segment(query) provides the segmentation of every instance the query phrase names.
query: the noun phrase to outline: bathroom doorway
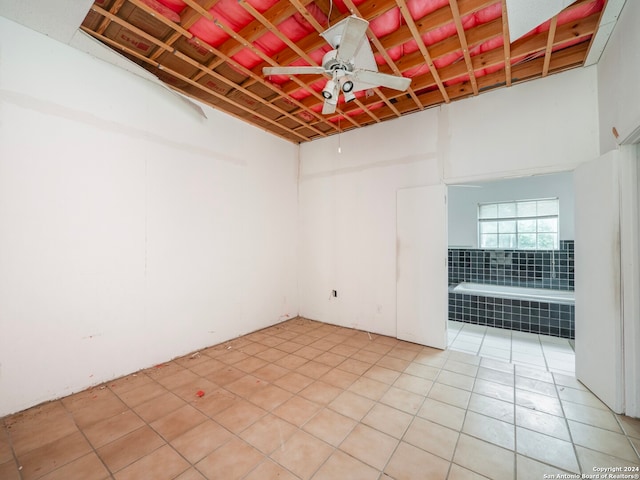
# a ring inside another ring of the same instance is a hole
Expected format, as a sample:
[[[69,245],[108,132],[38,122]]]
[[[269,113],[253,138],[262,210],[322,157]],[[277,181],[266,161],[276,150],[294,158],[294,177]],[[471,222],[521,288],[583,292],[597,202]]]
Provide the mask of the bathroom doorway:
[[[448,271],[449,297],[448,344],[451,349],[571,376],[575,374],[574,334],[575,308],[573,304],[574,282],[574,195],[572,171],[553,174],[451,185],[448,190]]]

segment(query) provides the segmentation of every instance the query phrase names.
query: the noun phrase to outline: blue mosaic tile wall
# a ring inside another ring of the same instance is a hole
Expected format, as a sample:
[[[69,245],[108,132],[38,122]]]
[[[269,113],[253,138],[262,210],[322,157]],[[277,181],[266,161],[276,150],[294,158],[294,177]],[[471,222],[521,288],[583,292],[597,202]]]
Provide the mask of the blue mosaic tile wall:
[[[560,250],[525,251],[519,250],[448,249],[449,258],[448,265],[449,284],[456,284],[462,282],[466,282],[564,290],[574,290],[574,241],[560,241]]]
[[[525,251],[505,250],[449,249],[449,284],[453,285],[462,282],[468,282],[561,290],[574,290],[574,241],[561,241],[561,249],[557,251]],[[506,299],[454,293],[449,293],[449,319],[467,323],[548,335],[571,339],[575,339],[575,307],[571,305],[564,305],[542,302]]]

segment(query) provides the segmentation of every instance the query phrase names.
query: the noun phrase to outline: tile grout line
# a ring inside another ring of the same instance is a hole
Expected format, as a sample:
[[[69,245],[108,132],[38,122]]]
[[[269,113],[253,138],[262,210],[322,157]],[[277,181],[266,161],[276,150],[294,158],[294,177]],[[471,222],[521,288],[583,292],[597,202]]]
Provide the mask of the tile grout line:
[[[114,474],[106,464],[103,459],[98,453],[96,449],[93,444],[86,435],[83,428],[78,425],[72,413],[60,399],[60,404],[65,410],[67,414],[71,419],[79,432],[87,443],[91,448],[91,450],[100,461],[107,471],[112,478]],[[68,464],[58,466],[50,472],[47,472],[47,474],[51,473],[58,469],[63,467]],[[108,387],[104,386],[107,390],[112,391]],[[120,400],[119,396],[117,400]]]
[[[579,473],[585,473],[580,461],[580,460],[576,446],[576,444],[573,438],[573,434],[570,427],[568,418],[566,415],[564,404],[560,396],[560,391],[557,384],[555,375],[552,373],[554,388],[556,392],[564,420],[575,457],[577,465],[578,465]]]

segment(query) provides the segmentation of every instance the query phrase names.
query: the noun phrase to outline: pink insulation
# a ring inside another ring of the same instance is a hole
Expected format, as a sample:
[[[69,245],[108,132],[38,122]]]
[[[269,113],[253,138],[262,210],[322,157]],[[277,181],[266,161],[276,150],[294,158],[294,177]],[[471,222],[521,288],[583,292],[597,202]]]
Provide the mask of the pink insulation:
[[[421,37],[426,46],[432,45],[441,41],[456,34],[457,31],[454,23],[450,21],[450,23],[438,28],[429,31]]]
[[[176,23],[180,23],[180,16],[173,10],[169,8],[160,2],[156,0],[141,0],[142,3],[153,9],[161,15],[170,20]]]
[[[407,6],[412,18],[417,20],[422,18],[427,15],[441,8],[445,7],[449,5],[449,0],[407,0]]]
[[[215,21],[201,18],[188,29],[194,36],[214,47],[220,47],[230,36],[216,23],[218,22],[237,32],[251,23],[255,18],[236,0],[221,0],[209,11]],[[244,48],[233,55],[233,60],[247,69],[255,69],[264,64],[264,57],[272,58],[287,47],[286,43],[273,33],[268,32],[253,42],[253,48],[259,50],[259,55],[250,48]],[[305,20],[304,16],[297,13],[278,24],[278,31],[296,44],[310,35],[318,35],[314,27]],[[372,32],[382,40],[406,24],[399,8],[393,8],[371,20],[369,25]],[[500,19],[502,14],[502,1],[496,0],[491,5],[462,17],[462,26],[465,31]],[[593,0],[563,11],[558,18],[558,26],[581,19],[600,12],[606,0]],[[417,21],[440,9],[449,8],[449,0],[407,0],[407,5],[412,18]],[[425,32],[421,39],[428,48],[457,35],[454,21]],[[182,0],[142,0],[165,16],[177,22],[176,16],[186,7]],[[472,57],[503,48],[503,36],[499,34],[479,44],[469,45],[469,53]],[[418,44],[414,40],[387,49],[386,54],[394,62],[406,55],[418,52]],[[433,59],[436,68],[440,69],[464,60],[462,49]],[[327,27],[327,17],[314,2],[305,7],[320,25]],[[247,0],[259,12],[265,12],[276,5],[277,0]],[[418,77],[428,73],[429,69],[425,62],[402,73],[407,77]],[[315,64],[320,64],[325,53],[331,49],[331,45],[325,45],[308,54]],[[504,69],[503,63],[485,67],[474,72],[476,78]],[[333,11],[346,15],[350,12],[342,0],[333,0]],[[312,94],[308,90],[300,88],[291,93],[291,97],[301,100]],[[547,32],[550,25],[549,20],[530,32],[526,36]],[[289,82],[289,76],[273,76],[268,79],[274,84],[281,85]],[[320,77],[309,86],[319,92],[326,84],[326,78]],[[445,81],[447,86],[470,80],[467,74]],[[374,50],[375,60],[381,66],[386,65],[385,57]],[[585,39],[581,38],[555,47],[554,50],[565,48]],[[309,65],[303,58],[293,61],[291,65]],[[367,0],[352,0],[356,7]],[[381,102],[368,108],[373,109],[381,107],[385,104]],[[512,65],[525,58],[512,59]],[[359,109],[354,109],[350,115],[361,113]],[[436,87],[432,85],[421,91],[428,91]],[[337,121],[338,115],[331,120]],[[358,97],[366,93],[359,92]],[[317,111],[322,107],[317,105]]]
[[[402,16],[400,11],[398,8],[394,8],[381,15],[374,19],[369,23],[369,27],[374,34],[379,38],[383,37],[397,30],[401,26],[402,20]]]
[[[339,12],[344,14],[349,12],[349,8],[345,5],[343,0],[333,0],[333,8],[338,10]],[[361,5],[359,4],[365,3],[363,2],[367,0],[354,0],[353,3],[356,6]]]
[[[253,16],[238,3],[237,0],[220,0],[209,12],[213,18],[236,32],[239,31],[254,20]],[[217,47],[226,41],[229,37],[215,22],[201,17],[189,30],[191,33],[212,46]],[[248,2],[255,8],[262,13],[275,4],[277,0],[252,0]],[[159,0],[165,2],[170,0]]]
[[[186,5],[183,1],[179,0],[159,0],[159,2],[171,10],[177,13],[180,13],[186,6]]]

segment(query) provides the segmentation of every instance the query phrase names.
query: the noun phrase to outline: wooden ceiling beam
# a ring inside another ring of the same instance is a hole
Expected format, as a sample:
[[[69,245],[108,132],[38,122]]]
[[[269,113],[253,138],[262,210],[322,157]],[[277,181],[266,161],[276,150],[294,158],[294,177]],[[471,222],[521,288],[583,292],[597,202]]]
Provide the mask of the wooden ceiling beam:
[[[303,17],[315,30],[318,34],[325,30],[325,27],[319,23],[313,15],[309,12],[304,3],[299,0],[290,0],[290,2],[294,7]]]
[[[206,93],[215,97],[221,101],[229,104],[251,115],[254,115],[264,121],[289,132],[297,136],[303,141],[307,141],[308,137],[303,136],[292,129],[287,128],[281,125],[277,122],[261,114],[260,113],[206,87],[174,70],[168,68],[115,41],[84,27],[80,27],[86,32],[103,42],[121,50],[126,53],[177,78]]]
[[[214,19],[215,24],[236,41],[241,44],[269,65],[274,66],[279,66],[276,62],[261,50],[256,47],[237,33],[223,23],[216,19]],[[290,78],[313,96],[320,102],[324,102],[324,99],[321,94],[299,79],[295,76],[291,76]],[[360,126],[359,124],[346,115],[347,120],[356,126]],[[342,114],[341,109],[335,110],[340,114]],[[186,2],[192,2],[195,0],[183,0]]]
[[[111,22],[111,18],[107,17],[103,17],[102,21],[96,30],[96,33],[103,34]],[[123,5],[125,0],[116,0],[116,1],[108,11],[115,16]]]
[[[281,0],[261,15],[270,23],[277,26],[282,22],[293,15],[297,12],[296,8],[287,0]],[[237,33],[249,42],[253,42],[259,38],[265,33],[261,23],[256,19]],[[232,41],[232,39],[228,39],[221,45],[217,48],[226,55],[231,57],[240,51],[244,46]],[[300,0],[306,6],[314,0]],[[299,45],[302,50],[309,51],[303,47],[305,46]]]
[[[317,112],[311,109],[295,98],[283,91],[281,87],[269,82],[263,82],[262,73],[258,74],[238,63],[213,47],[203,42],[196,40],[197,44],[202,46],[219,57],[218,59],[214,59],[207,67],[213,69],[219,64],[220,60],[227,63],[234,68],[243,74],[252,79],[257,83],[263,83],[279,97],[291,102],[308,115],[315,118],[333,129],[338,130],[336,126],[329,122]],[[299,84],[295,89],[299,89]]]
[[[421,36],[431,31],[446,25],[454,21],[451,8],[448,6],[444,6],[414,21],[417,29]],[[379,38],[387,50],[407,42],[411,40],[413,36],[407,25],[402,25],[399,29]],[[496,3],[496,0],[458,0],[458,8],[461,16],[463,17]]]
[[[443,84],[439,76],[437,69],[425,44],[419,32],[418,31],[405,0],[396,0],[399,9],[411,33],[412,37],[415,41],[422,56],[442,95],[444,101],[448,104],[449,98]],[[418,100],[421,110],[423,107],[422,103]]]
[[[567,23],[556,28],[553,44],[555,46],[575,39],[592,35],[596,29],[599,16],[600,15],[596,14],[577,21]],[[511,53],[512,58],[516,58],[536,52],[544,51],[547,46],[548,35],[544,32],[512,42]]]
[[[449,23],[453,22],[452,12],[450,6],[444,6],[437,10],[426,15],[418,20],[414,20],[418,33],[422,36],[430,31],[441,27]],[[394,47],[401,45],[414,39],[412,32],[407,25],[401,25],[397,30],[387,35],[378,38],[384,50],[388,50]],[[490,6],[500,0],[458,0],[458,6],[461,17]],[[306,51],[313,51],[326,45],[326,42],[320,37],[307,37],[297,44]],[[288,65],[297,58],[288,52],[281,52],[273,58],[281,65]],[[365,8],[370,8],[366,11],[376,11],[375,9],[381,7],[369,6],[379,4],[374,0],[369,1],[359,5],[359,11],[365,19],[370,17],[364,16]],[[383,11],[389,11],[388,7]],[[263,64],[258,67],[262,68]],[[344,18],[345,14],[340,19]]]
[[[202,17],[201,13],[189,5],[181,12],[180,17],[180,24],[183,28],[188,30],[194,24]],[[199,0],[198,5],[202,7],[203,9],[208,11],[212,8],[217,4],[219,0]]]
[[[133,26],[129,22],[94,4],[91,8],[94,12],[98,13],[111,22],[116,23],[132,32],[165,51],[172,52],[173,48],[168,46],[161,41],[137,27]],[[101,33],[95,32],[99,35],[103,35]]]
[[[505,80],[506,86],[511,86],[512,81],[511,74],[511,56],[510,33],[508,23],[508,15],[506,3],[506,0],[502,0],[502,25],[503,45],[505,64]]]
[[[549,71],[554,73],[579,64],[584,60],[584,56],[588,48],[588,42],[584,42],[557,52],[553,54],[550,64]],[[540,75],[542,71],[544,59],[541,57],[534,60],[518,65],[512,66],[512,72],[514,81],[523,81]]]
[[[542,75],[543,77],[547,76],[549,69],[551,57],[553,49],[555,33],[556,32],[558,16],[556,15],[551,20],[547,38],[547,43],[544,56],[544,65]]]
[[[173,31],[165,42],[168,45],[173,45],[179,38],[183,37],[190,39],[194,36],[186,29],[191,25],[185,24],[178,25],[165,17],[166,16],[160,14],[141,0],[128,0],[131,4],[147,13],[161,22],[173,29]],[[156,48],[149,57],[150,58],[156,60],[161,56],[164,50],[160,48]],[[192,16],[195,22],[196,16]],[[214,3],[214,1],[210,1],[210,3]]]
[[[343,14],[336,8],[332,0],[315,0],[314,2],[318,8],[322,11],[327,18],[328,19],[327,26],[337,23]]]
[[[552,58],[549,73],[557,73],[580,64],[588,48],[587,43],[585,42],[555,53]],[[514,83],[519,83],[541,77],[544,59],[542,57],[525,64],[514,66]],[[498,71],[478,78],[479,91],[491,90],[506,86],[503,71]],[[452,101],[467,97],[473,94],[469,81],[446,87]],[[418,95],[425,108],[433,107],[441,103],[441,96],[438,89],[418,94]],[[400,95],[394,99],[396,107],[404,114],[415,111],[415,106],[413,101],[405,96]]]
[[[597,19],[597,14],[578,21],[563,25],[557,28],[555,38],[555,46],[579,36],[586,36],[593,33]],[[540,53],[546,48],[547,36],[544,32],[520,40],[510,47],[511,54],[510,59]],[[504,49],[496,49],[471,57],[475,70],[496,66],[505,60]],[[401,58],[397,63],[397,67],[403,72],[424,64],[424,58],[419,50]],[[459,62],[439,69],[441,80],[445,82],[464,75],[467,71],[466,66]],[[431,85],[436,81],[429,77],[421,77],[412,79],[412,88],[416,91]],[[294,85],[284,85],[283,89],[291,93],[298,88]],[[380,70],[386,73],[392,73],[391,69],[380,66]],[[443,49],[440,56],[444,56],[447,52]],[[437,43],[431,48],[437,51]],[[507,67],[511,68],[512,59]],[[450,43],[449,39],[442,41]]]
[[[458,37],[463,53],[470,81],[473,89],[474,95],[478,95],[478,89],[473,66],[471,61],[464,28],[463,27],[460,13],[457,4],[457,0],[449,0],[449,2],[456,27]]]
[[[97,6],[91,8],[101,15],[106,15],[114,21],[136,34],[141,36],[154,44],[163,50],[172,54],[195,67],[202,73],[196,78],[192,78],[189,80],[196,82],[206,73],[217,79],[225,83],[231,88],[239,91],[253,98],[260,103],[264,101],[264,99],[229,79],[219,74],[211,68],[200,63],[190,57],[147,34],[145,32],[130,24],[125,20],[118,17],[114,16]],[[305,121],[291,113],[277,107],[273,107],[283,116],[292,119],[301,124],[305,124]],[[265,85],[278,96],[282,96],[278,89],[269,85]],[[305,109],[313,116],[317,115],[312,109]],[[318,130],[317,133],[327,135]],[[299,104],[300,108],[304,109],[303,105]],[[288,100],[294,101],[289,96]],[[259,77],[258,80],[263,81]],[[321,120],[323,119],[318,115]]]
[[[402,76],[402,74],[384,48],[375,34],[369,26],[367,30],[369,38],[385,61],[388,67],[398,76]],[[343,0],[345,4],[352,14],[364,18],[352,0]],[[414,100],[419,108],[422,109],[422,106],[410,85],[407,92]]]
[[[554,47],[558,45],[576,38],[592,35],[595,29],[597,18],[597,14],[584,19],[566,24],[557,28],[554,42]],[[532,54],[538,54],[546,49],[547,39],[546,32],[521,39],[514,43],[510,47],[510,55],[512,63],[514,58],[525,57]],[[470,57],[474,66],[474,70],[482,69],[489,66],[493,66],[505,60],[503,49],[494,49],[487,52]],[[405,56],[397,62],[400,69],[403,71],[416,67],[423,63],[419,51]],[[457,72],[456,76],[463,76],[466,72],[466,67],[458,62],[438,70],[455,68]]]

